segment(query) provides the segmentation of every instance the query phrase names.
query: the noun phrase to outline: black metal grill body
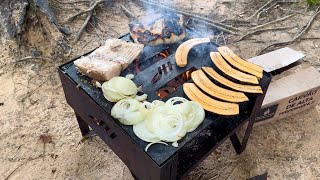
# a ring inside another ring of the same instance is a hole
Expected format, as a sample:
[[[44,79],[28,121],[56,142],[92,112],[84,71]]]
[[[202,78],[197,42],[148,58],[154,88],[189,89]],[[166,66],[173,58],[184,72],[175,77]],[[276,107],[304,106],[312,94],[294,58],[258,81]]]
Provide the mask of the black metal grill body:
[[[101,90],[91,85],[90,80],[85,76],[81,76],[76,69],[72,61],[60,66],[59,73],[67,102],[75,111],[82,135],[85,136],[89,134],[93,131],[107,144],[128,167],[136,179],[150,179],[154,180],[173,179],[179,179],[190,172],[193,168],[206,157],[223,142],[230,137],[237,153],[241,153],[244,149],[246,145],[251,132],[255,114],[260,108],[271,79],[271,75],[265,72],[263,78],[259,81],[264,93],[260,95],[248,95],[250,103],[240,104],[240,115],[236,116],[220,116],[206,112],[206,117],[202,124],[194,131],[186,135],[183,139],[179,141],[179,147],[166,146],[159,144],[154,145],[149,148],[148,152],[143,151],[148,143],[144,142],[134,135],[132,126],[126,126],[121,124],[110,116],[111,109],[114,104],[107,101],[103,96]],[[188,64],[185,68],[180,68],[175,65],[175,61],[174,54],[166,58],[152,64],[148,63],[152,57],[164,49],[169,48],[173,53],[179,44],[170,45],[170,46],[145,47],[139,61],[143,64],[147,65],[144,70],[136,75],[134,80],[137,85],[143,85],[143,91],[148,94],[148,102],[160,98],[156,95],[156,91],[172,79],[193,67],[199,69],[204,66],[210,66],[215,68],[209,56],[209,51],[217,51],[217,46],[213,43],[207,43],[196,47],[191,50],[188,56]],[[242,126],[249,121],[245,135],[241,143],[236,134],[236,130]],[[175,96],[186,97],[183,92],[182,87],[180,87],[163,100],[165,100]],[[163,73],[159,81],[153,84],[151,82],[152,77],[158,72],[159,68],[168,73]],[[122,72],[122,76],[131,73],[136,74],[133,63],[126,70]],[[127,35],[121,38],[130,41],[130,36]],[[168,62],[172,65],[171,69],[163,70],[168,67]]]

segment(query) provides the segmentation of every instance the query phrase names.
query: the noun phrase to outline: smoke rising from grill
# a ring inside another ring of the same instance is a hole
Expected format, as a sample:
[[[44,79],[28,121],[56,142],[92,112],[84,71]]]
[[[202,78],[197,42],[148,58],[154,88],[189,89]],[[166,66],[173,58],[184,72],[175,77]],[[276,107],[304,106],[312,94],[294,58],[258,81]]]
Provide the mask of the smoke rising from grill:
[[[162,8],[161,8],[161,4],[166,4],[164,5],[170,8],[175,9],[179,8],[179,7],[176,0],[171,1],[167,0],[165,0],[161,2],[162,3],[158,2],[151,1],[153,4],[157,4],[156,3],[160,5],[160,7],[159,7],[155,5],[151,5],[147,3],[143,3],[142,5],[145,10],[145,16],[141,17],[140,16],[140,21],[144,24],[149,24],[162,17],[166,14],[169,14],[174,13],[179,14],[174,11]],[[189,17],[184,16],[184,23],[187,27],[187,38],[189,39],[203,37],[208,37],[211,39],[213,39],[219,35],[221,33],[216,29],[212,28],[212,27],[205,24],[189,18]],[[193,47],[193,52],[200,54],[206,50],[207,45],[201,45],[194,48]],[[223,41],[222,36],[219,41]],[[181,11],[186,11],[188,10],[181,9]]]

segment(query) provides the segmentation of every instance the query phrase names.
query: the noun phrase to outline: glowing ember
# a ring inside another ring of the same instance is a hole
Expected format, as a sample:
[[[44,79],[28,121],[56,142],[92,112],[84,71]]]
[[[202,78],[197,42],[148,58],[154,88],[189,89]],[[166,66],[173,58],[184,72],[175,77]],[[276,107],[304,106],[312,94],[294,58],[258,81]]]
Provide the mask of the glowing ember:
[[[164,50],[158,53],[155,57],[157,61],[158,61],[167,57],[172,53],[167,49]]]
[[[175,91],[179,86],[183,85],[183,84],[191,79],[191,73],[197,69],[193,67],[192,68],[188,70],[182,74],[176,77],[170,81],[156,92],[157,94],[161,99],[167,96],[171,93]]]
[[[159,55],[165,58],[169,56],[170,54],[171,53],[167,50],[165,50],[161,52],[160,51]]]
[[[149,67],[151,65],[167,57],[173,53],[168,49],[166,49],[158,53],[153,57],[145,61],[141,62],[136,60],[135,63],[134,69],[133,69],[135,72],[137,74],[142,71]]]

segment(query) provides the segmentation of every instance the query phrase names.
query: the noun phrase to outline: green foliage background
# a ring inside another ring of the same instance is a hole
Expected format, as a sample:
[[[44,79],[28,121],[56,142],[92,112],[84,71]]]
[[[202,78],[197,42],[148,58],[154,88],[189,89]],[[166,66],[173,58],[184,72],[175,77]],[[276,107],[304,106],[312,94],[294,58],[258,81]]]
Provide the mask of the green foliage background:
[[[320,0],[306,0],[307,2],[310,6],[314,6],[320,4]]]

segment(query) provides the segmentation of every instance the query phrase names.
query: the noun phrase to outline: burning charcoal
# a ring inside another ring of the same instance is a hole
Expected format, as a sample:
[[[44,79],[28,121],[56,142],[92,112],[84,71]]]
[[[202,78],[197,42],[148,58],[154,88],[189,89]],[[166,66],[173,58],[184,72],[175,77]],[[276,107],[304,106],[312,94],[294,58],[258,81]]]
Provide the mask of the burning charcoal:
[[[174,43],[183,39],[186,37],[186,31],[184,26],[183,17],[182,15],[178,15],[174,13],[164,13],[164,15],[152,15],[145,18],[140,21],[136,20],[132,21],[129,25],[131,34],[131,36],[137,44],[138,43],[151,45],[170,44]]]

